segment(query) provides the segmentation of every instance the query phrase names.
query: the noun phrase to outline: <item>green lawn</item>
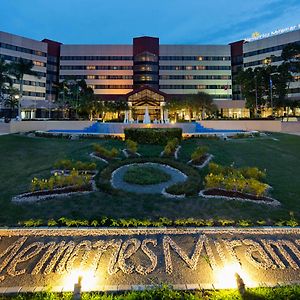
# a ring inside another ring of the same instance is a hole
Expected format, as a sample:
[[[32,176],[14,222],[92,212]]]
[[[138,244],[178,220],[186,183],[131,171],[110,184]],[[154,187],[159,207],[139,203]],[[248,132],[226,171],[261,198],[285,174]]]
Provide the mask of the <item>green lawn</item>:
[[[127,217],[144,218],[149,217],[188,218],[186,217],[205,218],[218,217],[223,218],[246,219],[272,219],[289,218],[289,212],[293,211],[299,220],[300,211],[300,137],[283,134],[272,134],[271,136],[252,139],[237,139],[228,141],[214,140],[194,139],[183,141],[179,159],[183,162],[187,162],[193,150],[199,145],[207,145],[215,158],[215,162],[223,164],[229,164],[233,163],[237,166],[256,166],[267,171],[267,182],[273,187],[272,196],[282,203],[281,208],[272,208],[265,205],[218,200],[205,200],[198,197],[192,197],[184,199],[171,200],[158,195],[109,195],[99,191],[85,196],[75,196],[68,198],[61,198],[33,204],[14,205],[11,201],[11,197],[28,190],[31,180],[34,176],[47,178],[52,165],[57,159],[70,158],[85,161],[90,161],[89,154],[92,150],[92,144],[96,142],[108,147],[124,148],[123,142],[116,140],[77,140],[73,141],[53,138],[34,138],[18,135],[10,135],[0,136],[0,225],[13,225],[30,218],[57,219],[61,217],[89,219],[105,216],[117,218]],[[158,157],[164,146],[156,146],[140,145],[138,151],[144,156],[153,156]],[[106,166],[101,162],[97,162],[99,170]],[[207,168],[200,172],[203,178],[207,172]]]

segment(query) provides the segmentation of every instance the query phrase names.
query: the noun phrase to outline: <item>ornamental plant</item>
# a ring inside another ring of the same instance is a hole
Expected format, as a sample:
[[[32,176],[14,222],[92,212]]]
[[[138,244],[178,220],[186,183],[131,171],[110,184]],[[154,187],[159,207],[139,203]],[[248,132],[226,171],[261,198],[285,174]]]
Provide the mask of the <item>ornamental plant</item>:
[[[66,159],[55,161],[54,168],[58,169],[69,170],[75,169],[76,170],[95,170],[97,165],[95,163],[91,162],[73,161]]]
[[[168,141],[168,142],[164,149],[164,154],[165,156],[169,156],[173,155],[175,151],[179,144],[179,140],[176,138],[173,139]]]
[[[230,191],[235,191],[247,193],[255,195],[260,197],[265,195],[267,191],[269,186],[259,180],[265,177],[265,172],[263,172],[257,168],[243,168],[239,169],[232,167],[234,166],[226,167],[222,166],[215,163],[209,163],[209,169],[210,173],[205,177],[205,188],[219,188],[224,189]]]
[[[98,144],[93,144],[93,149],[96,154],[104,158],[111,159],[116,158],[119,154],[119,150],[115,149],[117,148],[111,148],[113,149],[109,150],[102,146]]]
[[[87,185],[90,184],[91,176],[87,174],[81,174],[76,170],[72,170],[69,175],[60,174],[56,173],[48,179],[45,179],[33,178],[31,184],[31,190],[32,192],[37,191],[48,190],[52,190],[55,188],[60,188],[69,186],[73,186],[79,188]]]
[[[200,146],[195,149],[195,150],[191,155],[191,160],[196,163],[196,162],[200,162],[202,160],[205,155],[207,155],[208,149],[208,147],[206,146]]]
[[[126,148],[130,153],[135,154],[136,154],[138,147],[138,146],[137,142],[134,141],[130,139],[127,139],[126,142]]]

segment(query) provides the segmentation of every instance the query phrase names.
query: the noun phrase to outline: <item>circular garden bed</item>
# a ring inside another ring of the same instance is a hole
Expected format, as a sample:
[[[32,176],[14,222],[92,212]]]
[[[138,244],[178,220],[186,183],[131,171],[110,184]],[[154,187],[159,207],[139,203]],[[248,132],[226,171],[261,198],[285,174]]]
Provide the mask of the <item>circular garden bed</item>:
[[[133,159],[127,159],[123,161],[115,162],[109,165],[100,173],[99,182],[100,190],[111,193],[125,192],[144,193],[158,193],[175,197],[180,196],[197,196],[201,183],[200,175],[194,168],[183,163],[174,161],[174,160],[162,158],[137,158]]]

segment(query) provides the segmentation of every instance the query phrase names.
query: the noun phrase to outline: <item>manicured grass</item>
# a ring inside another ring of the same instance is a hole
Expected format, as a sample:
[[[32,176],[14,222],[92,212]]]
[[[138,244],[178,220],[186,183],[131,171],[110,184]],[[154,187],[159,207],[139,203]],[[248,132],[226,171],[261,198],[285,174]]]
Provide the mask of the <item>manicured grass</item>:
[[[99,191],[83,196],[75,196],[49,200],[34,204],[15,205],[11,201],[12,196],[28,191],[32,177],[49,177],[51,168],[56,160],[63,159],[69,159],[85,161],[91,161],[89,155],[92,151],[92,145],[96,140],[69,140],[50,138],[34,138],[18,135],[12,135],[0,136],[0,225],[16,225],[18,221],[41,218],[46,220],[51,218],[58,219],[62,217],[85,219],[98,218],[105,215],[115,218],[148,218],[167,217],[172,219],[193,217],[206,219],[213,218],[248,219],[256,220],[261,219],[288,219],[290,210],[295,213],[296,218],[300,219],[300,203],[299,199],[300,191],[300,137],[286,134],[271,134],[270,136],[251,139],[237,139],[228,141],[197,139],[186,140],[181,143],[182,148],[179,154],[179,161],[186,163],[197,146],[209,146],[209,153],[213,153],[215,162],[224,165],[228,165],[234,163],[236,167],[255,166],[268,172],[266,180],[272,187],[271,196],[280,201],[283,206],[276,208],[250,203],[243,203],[235,201],[213,200],[206,200],[195,196],[184,199],[168,199],[161,196],[125,194],[109,194]],[[138,152],[147,157],[158,157],[164,146],[139,145]],[[100,140],[96,142],[108,148],[125,149],[124,142],[117,140]],[[101,171],[106,165],[96,160],[97,168]],[[198,171],[203,179],[207,172],[207,167],[203,170]]]
[[[139,299],[148,300],[155,300],[159,299],[172,300],[296,300],[300,299],[300,286],[286,286],[288,287],[264,288],[260,288],[248,289],[242,297],[237,290],[225,290],[207,291],[191,292],[175,291],[168,288],[164,288],[145,291],[133,291],[125,293],[114,294],[100,293],[82,293],[82,300],[141,300]],[[12,299],[15,300],[40,300],[44,299],[53,300],[72,300],[72,293],[36,293],[34,294],[21,294],[14,296],[0,296],[0,300]]]
[[[160,183],[165,182],[171,179],[171,176],[165,172],[155,167],[151,166],[130,166],[124,175],[123,180],[129,183],[141,185],[147,185],[156,184]]]

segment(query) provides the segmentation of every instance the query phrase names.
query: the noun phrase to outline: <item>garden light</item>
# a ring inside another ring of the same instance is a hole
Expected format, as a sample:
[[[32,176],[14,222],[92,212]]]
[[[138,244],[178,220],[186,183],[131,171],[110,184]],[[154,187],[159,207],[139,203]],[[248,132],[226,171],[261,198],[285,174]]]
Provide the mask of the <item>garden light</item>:
[[[237,288],[242,292],[245,288],[245,283],[246,281],[247,285],[251,285],[251,281],[247,273],[243,271],[239,263],[231,263],[231,264],[227,264],[224,268],[218,270],[215,275],[215,287],[224,289],[229,288]]]
[[[90,291],[95,290],[97,282],[96,279],[94,272],[87,270],[82,270],[74,269],[76,270],[72,270],[69,274],[68,273],[64,279],[64,291],[73,291],[74,295],[79,293],[80,295],[81,291]]]

